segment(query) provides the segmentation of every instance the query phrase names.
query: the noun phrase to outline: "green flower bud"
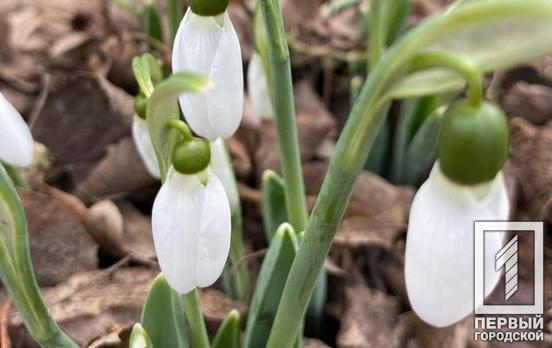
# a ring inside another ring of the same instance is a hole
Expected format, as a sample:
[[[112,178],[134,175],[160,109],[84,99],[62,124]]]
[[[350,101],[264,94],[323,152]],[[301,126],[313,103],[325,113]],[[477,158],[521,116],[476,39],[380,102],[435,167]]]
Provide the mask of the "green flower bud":
[[[216,16],[224,13],[229,3],[229,0],[189,0],[188,3],[192,11],[196,14],[202,16]]]
[[[140,118],[145,119],[146,117],[146,111],[148,99],[143,95],[140,93],[135,97],[134,102],[134,109],[136,113]]]
[[[441,170],[450,179],[460,184],[471,185],[491,181],[502,168],[508,156],[508,126],[506,118],[502,110],[497,106],[489,102],[483,102],[476,106],[469,104],[467,100],[462,100],[450,106],[445,112],[440,135],[438,153]]]
[[[198,173],[206,168],[209,164],[211,160],[211,154],[209,142],[203,139],[194,138],[194,139],[187,141],[184,140],[177,144],[172,154],[172,162],[175,169],[180,173],[190,175]]]

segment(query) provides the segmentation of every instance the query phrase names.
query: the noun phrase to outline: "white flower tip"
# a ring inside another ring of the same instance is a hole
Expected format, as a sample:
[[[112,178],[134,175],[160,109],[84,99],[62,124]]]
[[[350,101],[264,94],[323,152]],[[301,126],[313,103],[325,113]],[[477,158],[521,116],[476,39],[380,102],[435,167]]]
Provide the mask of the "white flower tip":
[[[30,131],[27,125],[19,113],[4,97],[0,92],[0,159],[8,164],[19,167],[24,167],[29,165],[33,162],[34,146],[34,142]]]

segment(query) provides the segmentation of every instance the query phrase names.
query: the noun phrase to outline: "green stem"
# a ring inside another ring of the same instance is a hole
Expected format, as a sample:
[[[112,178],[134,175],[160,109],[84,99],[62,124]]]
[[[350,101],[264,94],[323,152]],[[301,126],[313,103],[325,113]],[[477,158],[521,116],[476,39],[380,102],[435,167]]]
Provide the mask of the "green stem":
[[[474,106],[480,105],[483,99],[483,83],[481,74],[469,60],[457,54],[446,52],[429,52],[415,56],[412,61],[412,68],[415,70],[421,70],[431,68],[440,67],[450,69],[456,72],[464,78],[467,84],[467,97],[470,104]]]
[[[170,39],[170,45],[173,43],[179,27],[180,22],[183,16],[183,7],[182,0],[167,0],[167,15],[169,27]]]
[[[204,319],[201,310],[199,291],[197,288],[186,294],[182,295],[182,299],[184,306],[185,315],[189,326],[189,331],[192,343],[192,347],[197,348],[209,348],[210,346]]]
[[[233,280],[232,282],[237,298],[245,303],[248,299],[251,291],[251,285],[249,269],[248,270],[247,262],[243,262],[239,261],[245,256],[245,250],[243,242],[243,231],[242,226],[241,207],[236,207],[232,213],[232,231],[231,240],[230,259],[232,267],[230,272]],[[241,262],[236,269],[235,266],[238,262]]]
[[[190,141],[194,138],[187,124],[183,121],[179,119],[172,119],[166,122],[168,127],[178,130],[182,135],[185,141]]]
[[[283,177],[285,184],[286,207],[291,225],[299,232],[305,229],[307,222],[307,215],[305,194],[296,125],[292,78],[289,52],[285,35],[280,7],[277,0],[261,0],[260,5],[266,26],[269,50],[269,58],[272,80],[272,96],[278,135],[278,141],[281,159]]]

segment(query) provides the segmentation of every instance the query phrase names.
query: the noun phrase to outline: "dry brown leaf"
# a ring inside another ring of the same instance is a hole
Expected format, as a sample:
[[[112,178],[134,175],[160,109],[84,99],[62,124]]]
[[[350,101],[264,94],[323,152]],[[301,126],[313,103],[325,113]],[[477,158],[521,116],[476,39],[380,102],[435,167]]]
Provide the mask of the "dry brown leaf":
[[[81,222],[81,217],[70,204],[56,196],[48,195],[20,190],[19,193],[24,206],[29,228],[29,239],[32,259],[38,283],[43,286],[53,286],[63,281],[71,275],[78,272],[97,268],[97,245],[87,233]]]
[[[531,219],[542,220],[545,212],[544,209],[545,205],[552,198],[552,153],[550,150],[552,147],[552,121],[541,127],[537,127],[522,118],[514,118],[511,122],[511,161],[517,169],[519,182],[525,204]]]
[[[139,321],[141,311],[149,288],[158,271],[145,268],[135,267],[115,270],[107,277],[102,277],[103,273],[99,270],[79,273],[74,275],[65,282],[53,288],[44,289],[43,291],[47,305],[53,317],[60,325],[63,330],[80,346],[85,346],[90,342],[109,333],[118,331],[122,327],[132,325]],[[22,324],[19,316],[14,316],[11,321],[11,330],[22,332]]]
[[[347,300],[339,332],[337,336],[337,347],[342,348],[355,348],[390,347],[389,342],[392,330],[395,325],[400,308],[399,302],[394,298],[383,293],[369,288],[360,281],[357,285],[346,288],[346,294]]]
[[[531,84],[522,81],[517,83],[509,90],[506,93],[502,100],[502,106],[507,114],[516,117],[522,117],[528,120],[534,124],[542,125],[552,119],[552,88],[543,85]]]
[[[145,167],[136,149],[132,137],[125,137],[120,141],[107,147],[107,154],[90,172],[86,178],[78,183],[74,193],[86,203],[92,202],[107,198],[124,197],[132,193],[141,189],[156,185],[158,181],[150,176]]]

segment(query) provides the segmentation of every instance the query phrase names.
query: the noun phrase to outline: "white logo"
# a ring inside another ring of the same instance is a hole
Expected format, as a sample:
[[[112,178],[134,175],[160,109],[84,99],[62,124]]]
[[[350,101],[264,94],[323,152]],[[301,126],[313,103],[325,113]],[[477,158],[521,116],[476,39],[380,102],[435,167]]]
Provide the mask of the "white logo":
[[[504,292],[506,301],[510,299],[518,290],[518,237],[516,234],[503,248],[496,253],[495,258],[495,270],[498,271],[504,267],[505,281],[505,287]]]
[[[475,309],[475,314],[543,314],[543,303],[544,299],[543,286],[543,222],[479,221],[475,221],[475,252],[474,273],[475,303],[482,304]],[[518,235],[531,232],[534,243],[534,263],[533,304],[508,304],[508,300],[518,291]],[[496,276],[488,274],[490,270],[499,271],[504,269],[504,304],[485,304],[485,277]],[[485,255],[485,237],[486,233],[502,233],[505,237],[511,233],[515,233],[514,237],[494,255]],[[484,263],[495,262],[490,264]]]

